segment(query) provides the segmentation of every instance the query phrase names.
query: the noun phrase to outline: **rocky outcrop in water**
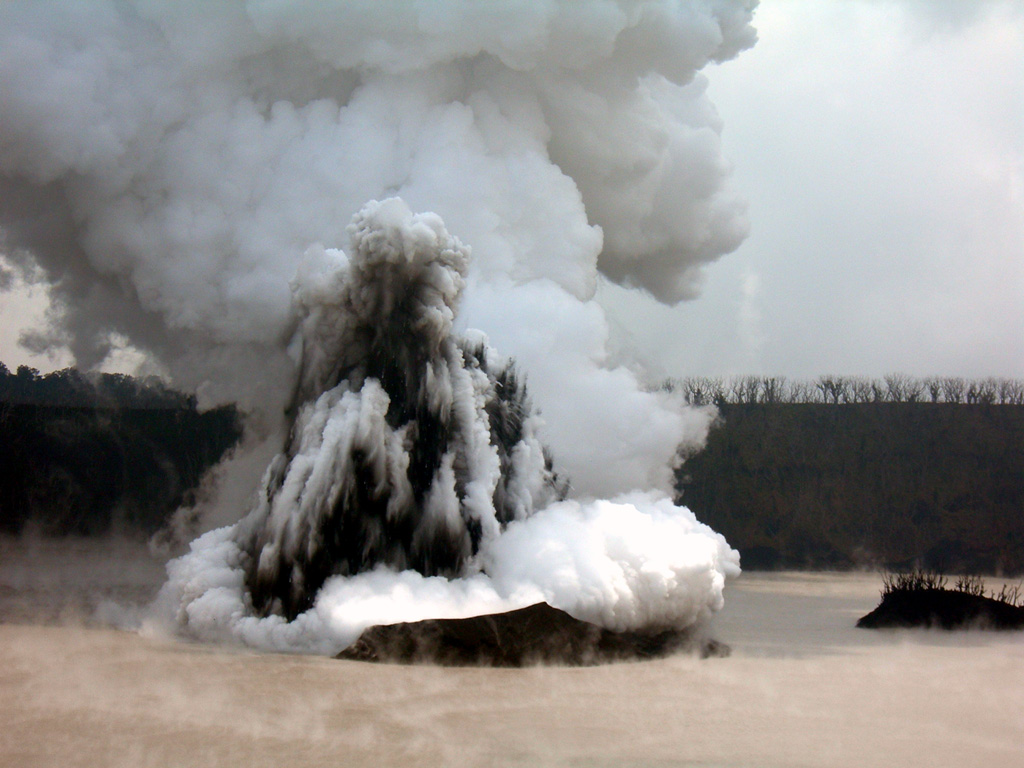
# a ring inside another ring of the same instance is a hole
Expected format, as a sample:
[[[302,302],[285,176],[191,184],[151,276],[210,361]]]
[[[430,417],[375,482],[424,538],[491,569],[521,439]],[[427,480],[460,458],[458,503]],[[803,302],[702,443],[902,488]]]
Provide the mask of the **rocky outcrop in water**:
[[[987,596],[946,589],[920,589],[916,590],[895,590],[883,595],[880,605],[857,622],[857,627],[870,629],[924,627],[941,628],[947,630],[973,628],[1005,630],[1024,629],[1024,608]]]
[[[622,661],[655,659],[679,652],[697,652],[703,657],[729,655],[728,647],[715,641],[700,637],[691,630],[669,629],[654,633],[615,632],[575,618],[545,603],[538,603],[528,607],[508,612],[461,619],[438,619],[369,627],[352,646],[337,655],[341,659],[411,664],[422,663],[455,666],[519,667],[537,664],[585,666]]]

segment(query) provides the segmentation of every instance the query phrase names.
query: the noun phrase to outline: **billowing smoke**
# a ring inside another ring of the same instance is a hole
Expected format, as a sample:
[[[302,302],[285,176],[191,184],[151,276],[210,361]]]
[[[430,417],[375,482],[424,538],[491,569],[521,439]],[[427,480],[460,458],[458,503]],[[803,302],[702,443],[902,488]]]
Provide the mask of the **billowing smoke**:
[[[173,570],[170,590],[192,630],[289,647],[342,643],[362,591],[423,608],[436,592],[461,605],[520,603],[541,594],[560,606],[620,627],[694,619],[720,601],[721,577],[736,565],[725,543],[656,493],[592,502],[636,489],[668,493],[679,446],[701,442],[710,417],[645,384],[639,370],[608,364],[606,318],[592,298],[600,275],[672,303],[695,295],[701,266],[736,247],[746,232],[743,207],[726,189],[718,120],[697,70],[753,44],[752,3],[739,0],[560,2],[118,2],[0,4],[0,223],[7,262],[44,271],[55,307],[52,327],[31,334],[32,345],[67,344],[81,367],[100,364],[114,339],[127,339],[208,403],[239,401],[273,444],[279,414],[290,414],[290,434],[263,481],[260,500],[243,523],[207,534]],[[325,565],[318,549],[329,518],[361,543]],[[288,592],[295,577],[323,583],[319,592]],[[308,495],[315,487],[329,492],[332,504]],[[368,516],[350,511],[383,504]]]
[[[399,198],[365,205],[351,224],[352,258],[334,251],[334,271],[311,290],[296,284],[298,303],[309,311],[301,326],[302,362],[295,399],[296,414],[288,444],[267,473],[261,499],[242,530],[256,526],[249,543],[250,591],[257,610],[282,612],[291,619],[309,608],[327,577],[354,575],[380,566],[432,575],[461,576],[480,547],[495,540],[506,523],[524,518],[555,499],[559,485],[536,434],[537,422],[511,365],[499,362],[485,344],[457,343],[452,328],[468,262],[468,249],[448,233],[437,215],[413,215]]]

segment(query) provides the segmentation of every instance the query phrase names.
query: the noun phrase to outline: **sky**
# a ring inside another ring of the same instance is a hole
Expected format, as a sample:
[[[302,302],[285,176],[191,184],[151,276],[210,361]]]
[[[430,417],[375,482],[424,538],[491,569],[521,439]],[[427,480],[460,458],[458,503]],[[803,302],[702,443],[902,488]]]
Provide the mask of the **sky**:
[[[1021,377],[1024,373],[1024,3],[838,2],[766,0],[755,13],[759,42],[734,60],[706,70],[709,94],[724,119],[723,150],[734,165],[733,183],[749,203],[750,235],[741,247],[707,269],[702,298],[670,310],[606,285],[602,296],[622,328],[619,343],[636,350],[653,367],[671,375],[776,374],[805,379],[828,373],[880,376],[888,374]]]
[[[723,120],[723,151],[733,165],[732,185],[747,202],[751,234],[739,248],[706,268],[701,297],[669,308],[638,292],[602,283],[598,295],[613,324],[612,346],[624,359],[636,358],[655,376],[771,374],[805,379],[829,373],[880,376],[897,371],[913,375],[1024,376],[1024,6],[1016,2],[942,2],[766,0],[755,13],[759,42],[734,60],[704,69],[709,93]],[[0,296],[0,358],[11,368],[25,363],[46,371],[67,365],[68,356],[39,357],[18,346],[19,333],[42,322],[44,291],[17,285]],[[106,367],[129,367],[137,361],[123,354]]]

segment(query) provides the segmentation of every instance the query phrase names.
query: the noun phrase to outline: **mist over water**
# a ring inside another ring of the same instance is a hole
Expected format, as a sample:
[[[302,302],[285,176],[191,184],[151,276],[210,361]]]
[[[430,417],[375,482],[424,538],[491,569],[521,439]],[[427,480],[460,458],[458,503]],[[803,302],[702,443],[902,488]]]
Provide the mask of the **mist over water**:
[[[83,542],[70,547],[40,546],[29,561],[21,541],[0,555],[0,711],[8,738],[0,741],[0,762],[21,765],[168,765],[202,761],[208,765],[290,766],[314,763],[500,766],[534,765],[915,766],[941,768],[975,764],[1011,768],[1020,764],[1024,689],[1018,684],[1024,649],[1019,633],[857,630],[853,622],[877,604],[881,580],[874,574],[745,574],[726,586],[726,607],[714,618],[714,635],[732,646],[730,657],[704,660],[684,655],[658,661],[580,669],[540,667],[510,670],[362,664],[307,656],[264,654],[92,627],[58,606],[110,551],[110,542]],[[163,577],[145,548],[120,548],[120,569],[91,582],[93,596],[153,593]],[[58,625],[26,612],[29,605],[64,617]],[[10,586],[18,585],[21,619],[12,620]]]

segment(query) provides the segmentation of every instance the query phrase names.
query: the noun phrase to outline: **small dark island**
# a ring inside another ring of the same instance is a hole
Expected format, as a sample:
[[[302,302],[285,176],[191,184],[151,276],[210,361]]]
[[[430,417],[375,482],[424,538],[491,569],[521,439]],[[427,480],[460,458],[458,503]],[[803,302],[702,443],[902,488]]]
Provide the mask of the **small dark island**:
[[[960,576],[952,588],[947,588],[946,576],[929,572],[916,571],[886,576],[883,583],[882,600],[878,607],[857,622],[857,627],[870,629],[923,627],[949,630],[970,628],[998,630],[1024,629],[1024,604],[1021,600],[1020,587],[1005,587],[998,593],[986,593],[983,581],[978,576]]]
[[[728,655],[729,649],[721,643],[701,637],[689,629],[668,629],[651,633],[612,631],[578,619],[545,603],[538,603],[522,609],[461,619],[438,619],[369,627],[352,646],[337,655],[341,659],[408,664],[418,663],[454,666],[520,667],[541,664],[585,666],[624,661],[655,659],[679,652],[697,652],[703,657]]]

